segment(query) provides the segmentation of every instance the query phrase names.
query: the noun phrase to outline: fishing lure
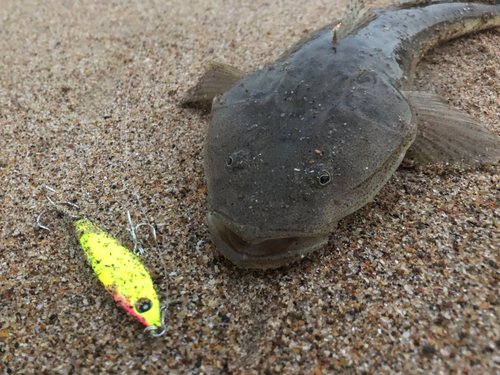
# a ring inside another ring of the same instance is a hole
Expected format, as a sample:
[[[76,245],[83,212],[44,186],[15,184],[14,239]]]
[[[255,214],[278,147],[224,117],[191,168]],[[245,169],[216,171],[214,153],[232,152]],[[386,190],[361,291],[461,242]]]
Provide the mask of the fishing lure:
[[[150,276],[143,265],[134,254],[124,247],[116,240],[85,218],[74,222],[80,243],[95,272],[107,290],[122,307],[147,327],[146,330],[151,332],[153,336],[161,336],[165,331],[163,322],[164,313],[160,307],[159,301]]]

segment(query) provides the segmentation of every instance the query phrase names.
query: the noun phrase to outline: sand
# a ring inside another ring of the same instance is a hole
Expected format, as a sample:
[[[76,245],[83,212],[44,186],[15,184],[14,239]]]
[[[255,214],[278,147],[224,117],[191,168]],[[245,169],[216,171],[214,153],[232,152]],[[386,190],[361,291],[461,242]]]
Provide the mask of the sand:
[[[267,374],[294,373],[500,373],[500,166],[466,167],[440,166],[398,171],[371,204],[341,221],[330,239],[328,247],[287,268],[263,272],[241,271],[215,253],[204,222],[207,212],[201,150],[209,115],[178,106],[182,93],[197,82],[209,58],[250,71],[271,62],[304,34],[340,17],[345,2],[300,0],[285,2],[219,0],[127,1],[71,1],[3,0],[0,10],[0,372],[8,374],[63,374],[244,373]],[[145,225],[137,232],[149,252],[143,261],[151,272],[161,301],[169,301],[166,335],[155,340],[143,332],[143,326],[115,304],[94,275],[63,218],[48,205],[47,196],[57,202],[73,202],[81,213],[133,248],[126,215],[129,210],[135,224],[148,221],[157,229],[159,249]],[[425,59],[419,69],[415,87],[440,93],[453,105],[473,115],[500,134],[500,30],[463,38],[438,48]],[[39,222],[51,232],[37,226],[37,216],[46,210]]]

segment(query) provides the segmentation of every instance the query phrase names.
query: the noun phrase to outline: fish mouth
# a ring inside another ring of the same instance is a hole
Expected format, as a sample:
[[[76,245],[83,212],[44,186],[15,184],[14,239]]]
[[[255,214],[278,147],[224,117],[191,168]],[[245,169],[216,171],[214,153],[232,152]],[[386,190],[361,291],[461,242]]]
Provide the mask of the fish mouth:
[[[263,240],[245,240],[214,214],[208,214],[208,224],[211,236],[217,250],[225,257],[237,266],[242,268],[257,269],[262,269],[277,268],[299,260],[309,253],[319,249],[327,244],[328,240],[328,235],[310,235],[310,234],[286,236],[286,234],[281,233],[275,238],[267,238]]]

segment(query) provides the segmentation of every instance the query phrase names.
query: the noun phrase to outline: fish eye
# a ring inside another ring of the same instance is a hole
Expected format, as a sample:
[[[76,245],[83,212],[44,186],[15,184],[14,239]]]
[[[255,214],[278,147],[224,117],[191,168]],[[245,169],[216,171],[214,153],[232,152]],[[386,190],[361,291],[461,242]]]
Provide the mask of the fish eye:
[[[152,301],[146,298],[141,298],[141,299],[137,301],[135,305],[136,309],[139,313],[144,313],[148,311],[152,308]]]
[[[229,171],[234,172],[244,169],[247,164],[248,166],[249,158],[249,154],[247,150],[239,150],[232,153],[227,157],[226,162],[226,166]]]
[[[319,184],[323,186],[328,184],[331,180],[331,177],[328,171],[324,170],[322,170],[319,175],[318,178]]]

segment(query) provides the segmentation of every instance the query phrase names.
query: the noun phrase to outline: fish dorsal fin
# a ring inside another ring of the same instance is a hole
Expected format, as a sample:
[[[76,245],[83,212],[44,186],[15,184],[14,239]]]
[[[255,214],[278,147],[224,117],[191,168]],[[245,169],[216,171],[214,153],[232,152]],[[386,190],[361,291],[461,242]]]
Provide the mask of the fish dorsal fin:
[[[413,91],[404,92],[413,107],[417,122],[418,130],[415,142],[411,145],[406,154],[405,164],[429,164],[441,162],[446,162],[454,164],[463,164],[474,165],[482,163],[494,163],[500,159],[500,138],[487,129],[470,116],[449,106],[441,97],[433,93]]]
[[[333,28],[333,38],[332,42],[335,43],[339,40],[357,31],[368,24],[371,21],[377,17],[370,8],[365,6],[364,0],[351,0],[346,9],[340,23]]]
[[[320,29],[313,31],[309,33],[301,39],[295,44],[280,55],[276,61],[277,62],[282,62],[289,58],[293,54],[298,51],[298,50],[324,33],[334,29],[337,24],[341,23],[338,20],[334,22],[325,26]]]
[[[207,107],[211,105],[214,97],[222,94],[227,91],[238,81],[245,76],[245,73],[238,69],[228,65],[212,61],[210,61],[205,72],[199,80],[197,84],[188,91],[182,102],[182,105],[194,107]]]
[[[301,39],[295,44],[281,55],[280,55],[276,62],[283,62],[305,45],[330,30],[333,32],[333,38],[332,40],[334,44],[339,40],[358,30],[377,17],[370,8],[364,6],[364,0],[351,0],[344,13],[342,21],[336,21],[310,33]]]

